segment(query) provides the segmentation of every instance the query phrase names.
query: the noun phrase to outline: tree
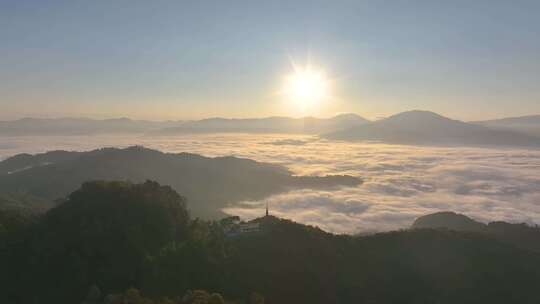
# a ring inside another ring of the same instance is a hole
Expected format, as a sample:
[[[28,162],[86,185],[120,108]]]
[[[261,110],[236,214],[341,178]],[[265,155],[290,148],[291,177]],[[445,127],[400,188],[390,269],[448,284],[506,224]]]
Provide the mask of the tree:
[[[38,249],[35,259],[40,267],[31,267],[35,286],[40,289],[37,293],[45,295],[50,302],[68,299],[72,301],[80,301],[81,294],[85,294],[87,286],[95,283],[104,288],[106,292],[125,289],[131,286],[141,287],[143,267],[147,257],[157,253],[167,244],[181,242],[187,238],[190,220],[185,204],[185,199],[169,187],[150,181],[140,184],[133,184],[125,182],[114,182],[96,181],[83,184],[81,188],[70,195],[66,202],[48,212],[36,227],[31,245]],[[55,280],[49,279],[53,273]],[[72,269],[78,269],[75,274]]]

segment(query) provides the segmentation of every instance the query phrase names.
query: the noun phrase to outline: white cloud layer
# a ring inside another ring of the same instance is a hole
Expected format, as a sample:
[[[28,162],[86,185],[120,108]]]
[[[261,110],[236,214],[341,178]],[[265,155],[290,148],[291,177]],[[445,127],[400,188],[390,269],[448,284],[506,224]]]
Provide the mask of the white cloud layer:
[[[449,210],[462,213],[484,222],[498,220],[514,222],[540,223],[540,150],[424,147],[388,145],[373,143],[350,143],[321,140],[308,136],[274,135],[252,135],[224,134],[168,137],[122,136],[32,137],[0,138],[0,158],[23,152],[34,153],[55,149],[88,150],[105,146],[127,146],[135,144],[170,152],[191,152],[211,156],[232,155],[285,165],[296,174],[303,175],[347,174],[363,178],[365,183],[359,187],[338,189],[334,191],[299,190],[273,196],[267,199],[273,214],[308,224],[316,225],[325,230],[340,233],[352,233],[391,230],[408,227],[416,217],[441,210]],[[264,202],[256,202],[232,202],[226,212],[248,218],[263,215]]]

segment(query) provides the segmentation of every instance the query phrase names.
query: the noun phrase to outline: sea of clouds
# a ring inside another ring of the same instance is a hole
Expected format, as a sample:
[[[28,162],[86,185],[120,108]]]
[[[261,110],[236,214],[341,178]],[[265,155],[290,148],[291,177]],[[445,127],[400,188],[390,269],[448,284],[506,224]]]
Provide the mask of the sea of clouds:
[[[271,196],[263,201],[247,202],[233,202],[223,211],[248,219],[261,216],[266,202],[274,215],[317,226],[325,230],[338,233],[365,233],[406,228],[419,216],[439,211],[448,210],[462,213],[484,222],[500,220],[533,224],[540,224],[540,150],[470,148],[462,147],[429,147],[388,145],[377,143],[353,143],[330,141],[307,136],[276,135],[223,134],[219,135],[191,135],[168,137],[134,136],[86,136],[8,137],[0,138],[0,159],[19,153],[37,153],[56,149],[73,150],[87,150],[109,146],[123,147],[137,144],[167,152],[190,152],[210,156],[220,156],[231,155],[284,165],[297,175],[347,174],[362,178],[365,182],[357,187],[321,191],[313,190],[300,190]]]

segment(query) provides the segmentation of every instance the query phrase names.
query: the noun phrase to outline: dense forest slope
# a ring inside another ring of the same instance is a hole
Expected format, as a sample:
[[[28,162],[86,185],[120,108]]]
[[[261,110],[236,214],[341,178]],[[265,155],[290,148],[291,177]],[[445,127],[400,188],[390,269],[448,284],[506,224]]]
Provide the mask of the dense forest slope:
[[[332,176],[320,177],[294,176],[286,169],[280,166],[232,157],[224,157],[210,158],[194,154],[184,153],[174,154],[161,152],[140,147],[131,147],[124,149],[107,148],[86,152],[73,152],[57,151],[31,156],[26,154],[15,156],[0,162],[0,196],[21,197],[32,197],[49,202],[51,206],[55,200],[61,199],[79,187],[81,183],[91,180],[125,180],[140,182],[151,179],[170,186],[187,197],[190,203],[190,210],[197,216],[208,218],[223,216],[220,211],[226,204],[249,199],[261,199],[269,195],[293,189],[304,188],[326,188],[340,186],[355,186],[361,183],[359,179],[348,176]]]
[[[412,225],[412,229],[442,229],[466,232],[474,232],[507,243],[511,244],[517,247],[540,252],[540,228],[536,226],[535,227],[524,224],[513,224],[500,221],[492,222],[485,224],[474,220],[464,215],[451,212],[440,212],[419,217]]]
[[[361,237],[329,234],[316,228],[269,216],[253,220],[260,225],[260,231],[228,237],[226,233],[234,218],[210,222],[191,219],[186,209],[186,200],[171,188],[152,182],[137,184],[122,182],[89,182],[71,194],[68,199],[39,218],[29,221],[21,217],[21,223],[14,225],[11,217],[10,231],[0,235],[0,283],[3,288],[0,303],[79,303],[93,294],[93,303],[108,303],[98,295],[127,293],[116,298],[120,300],[138,296],[138,292],[127,289],[135,288],[149,298],[175,297],[190,294],[189,290],[204,289],[219,293],[229,299],[247,300],[254,293],[263,295],[268,303],[443,303],[539,303],[537,283],[540,279],[540,255],[536,252],[509,244],[479,233],[434,229],[415,229]],[[94,290],[97,285],[102,293],[88,292]],[[177,301],[176,303],[211,303]]]

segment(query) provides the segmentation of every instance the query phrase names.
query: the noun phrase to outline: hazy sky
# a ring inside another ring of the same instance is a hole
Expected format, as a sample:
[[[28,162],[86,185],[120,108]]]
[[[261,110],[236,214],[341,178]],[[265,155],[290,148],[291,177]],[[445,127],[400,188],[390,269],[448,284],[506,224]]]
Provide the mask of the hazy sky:
[[[291,59],[302,66],[308,60],[325,70],[332,80],[331,91],[332,98],[309,110],[308,115],[327,116],[341,112],[354,112],[372,118],[412,109],[427,109],[458,119],[477,119],[540,113],[540,1],[499,1],[495,0],[457,1],[254,1],[51,1],[0,0],[0,119],[13,119],[25,116],[55,117],[64,116],[114,117],[119,116],[154,119],[177,119],[216,116],[240,117],[301,114],[291,110],[279,93],[284,77],[291,72]]]

